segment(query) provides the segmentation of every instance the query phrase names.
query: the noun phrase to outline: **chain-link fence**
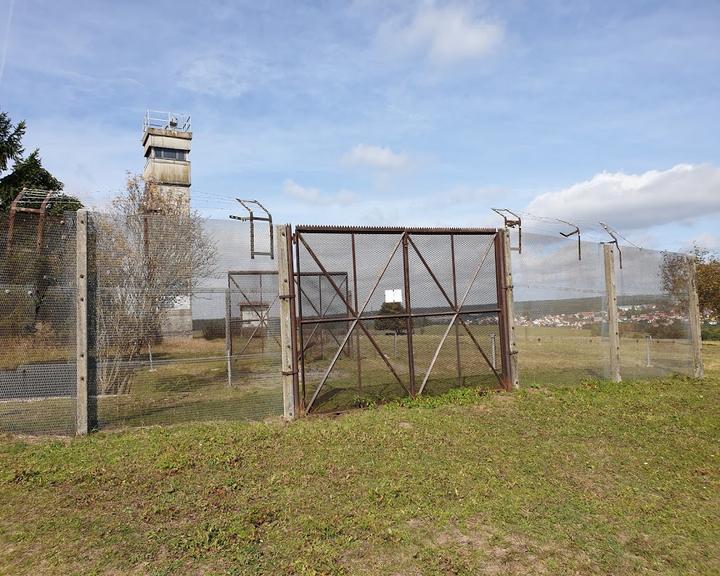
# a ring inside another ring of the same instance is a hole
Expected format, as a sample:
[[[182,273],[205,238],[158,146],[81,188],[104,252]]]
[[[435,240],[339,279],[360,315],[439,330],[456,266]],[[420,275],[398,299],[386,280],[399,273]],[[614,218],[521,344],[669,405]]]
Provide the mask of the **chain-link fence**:
[[[584,378],[603,378],[609,375],[608,361],[607,308],[602,245],[582,242],[579,253],[577,240],[524,232],[522,236],[522,252],[513,251],[512,260],[515,332],[521,382],[525,385],[576,382]],[[518,247],[517,235],[513,234],[513,246]]]
[[[672,373],[691,375],[693,371],[693,352],[690,337],[690,313],[689,306],[690,286],[688,273],[689,261],[687,255],[665,252],[665,253],[632,247],[621,247],[622,269],[617,258],[616,269],[620,339],[620,360],[621,372],[624,378],[661,376]]]
[[[276,262],[269,259],[250,261],[247,229],[233,221],[199,220],[186,213],[125,216],[92,213],[88,214],[87,273],[88,407],[89,427],[98,429],[204,420],[232,419],[249,420],[283,415],[279,347],[274,342],[279,336]],[[73,433],[76,429],[76,214],[43,217],[41,233],[39,215],[19,214],[3,219],[0,309],[0,430],[21,433]],[[253,270],[260,266],[275,268],[268,276],[246,276],[263,280],[257,287],[228,280],[230,270]],[[262,321],[247,317],[257,302]]]
[[[95,330],[89,341],[94,345],[96,425],[100,428],[223,419],[259,419],[282,414],[282,391],[279,372],[280,351],[275,341],[278,337],[276,274],[240,275],[237,270],[260,264],[249,260],[246,228],[233,222],[210,220],[202,222],[187,216],[152,214],[122,219],[95,214],[91,218],[90,252],[95,259],[89,276],[95,284],[89,289],[91,324]]]
[[[12,217],[5,215],[0,218],[0,368],[0,431],[30,434],[66,434],[75,432],[76,353],[75,342],[76,289],[75,284],[75,232],[76,218],[74,213],[40,219],[35,214],[19,212]]]
[[[281,360],[280,309],[277,260],[250,257],[248,228],[231,220],[202,220],[182,211],[169,215],[148,210],[143,214],[87,214],[87,245],[78,246],[78,228],[84,220],[71,213],[43,216],[21,212],[0,220],[0,432],[69,434],[76,431],[79,342],[88,337],[88,427],[100,429],[218,419],[254,420],[283,415],[283,373]],[[505,384],[511,353],[509,327],[504,327],[504,261],[495,230],[305,227],[295,229],[294,255],[296,349],[299,408],[312,412],[337,411],[411,395],[440,393],[457,386],[497,387]],[[606,258],[602,244],[524,231],[521,252],[516,229],[511,236],[515,337],[522,386],[576,383],[584,378],[612,378]],[[624,378],[693,373],[696,347],[691,337],[691,265],[687,256],[621,246],[615,249],[614,278],[617,289],[619,369]],[[78,333],[76,307],[80,288],[87,289],[87,323]],[[87,251],[87,277],[77,278],[76,258]]]
[[[547,235],[522,231],[522,252],[517,251],[519,243],[518,233],[514,230],[512,261],[514,292],[515,333],[521,382],[525,385],[573,384],[587,378],[609,378],[611,374],[611,344],[608,332],[608,303],[603,243],[578,242],[577,236]],[[688,279],[688,256],[622,246],[615,250],[614,265],[618,308],[620,371],[623,378],[658,376],[671,373],[692,374],[693,356],[689,333]]]

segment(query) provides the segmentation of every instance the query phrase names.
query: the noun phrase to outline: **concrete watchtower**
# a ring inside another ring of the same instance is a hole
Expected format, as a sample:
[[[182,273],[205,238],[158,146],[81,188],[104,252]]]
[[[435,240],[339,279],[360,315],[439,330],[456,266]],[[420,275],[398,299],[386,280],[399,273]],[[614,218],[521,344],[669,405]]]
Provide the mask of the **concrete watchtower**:
[[[145,115],[143,126],[142,143],[146,160],[143,172],[145,182],[154,184],[154,193],[164,201],[157,206],[152,206],[152,198],[146,209],[150,212],[162,212],[162,207],[167,200],[175,200],[189,211],[191,177],[189,155],[192,138],[190,115],[148,110]],[[161,329],[164,336],[190,336],[192,332],[192,317],[191,298],[190,294],[177,298],[163,316]],[[146,219],[146,234],[151,231],[148,225]]]
[[[181,114],[148,110],[144,118],[143,127],[142,143],[146,160],[143,175],[145,181],[154,183],[159,194],[167,199],[175,199],[189,205],[191,177],[189,156],[192,138],[191,125],[191,117],[187,114]]]

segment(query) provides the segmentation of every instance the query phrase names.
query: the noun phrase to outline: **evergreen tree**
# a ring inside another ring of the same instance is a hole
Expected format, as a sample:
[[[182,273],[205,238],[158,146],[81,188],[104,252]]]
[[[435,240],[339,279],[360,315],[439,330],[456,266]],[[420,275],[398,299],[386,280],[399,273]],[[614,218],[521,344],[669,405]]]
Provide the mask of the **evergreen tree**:
[[[63,190],[63,184],[42,166],[38,148],[24,158],[22,142],[26,126],[24,120],[13,126],[12,122],[6,112],[0,112],[0,175],[8,169],[9,161],[13,161],[12,171],[0,178],[0,214],[7,213],[13,200],[23,188],[58,191]],[[60,214],[64,211],[69,210],[73,211],[83,206],[76,197],[62,194],[55,198],[49,208],[50,214]]]

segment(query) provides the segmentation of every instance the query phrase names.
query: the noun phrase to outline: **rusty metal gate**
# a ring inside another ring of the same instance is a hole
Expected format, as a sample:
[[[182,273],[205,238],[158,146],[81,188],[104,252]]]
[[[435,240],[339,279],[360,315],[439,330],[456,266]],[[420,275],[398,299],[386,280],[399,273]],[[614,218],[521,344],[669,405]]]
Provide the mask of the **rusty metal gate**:
[[[289,254],[288,269],[295,272],[297,388],[298,407],[301,412],[334,412],[385,402],[399,397],[442,393],[454,387],[469,386],[492,388],[511,387],[509,329],[506,317],[504,274],[505,234],[494,229],[296,226],[294,237],[294,254]]]

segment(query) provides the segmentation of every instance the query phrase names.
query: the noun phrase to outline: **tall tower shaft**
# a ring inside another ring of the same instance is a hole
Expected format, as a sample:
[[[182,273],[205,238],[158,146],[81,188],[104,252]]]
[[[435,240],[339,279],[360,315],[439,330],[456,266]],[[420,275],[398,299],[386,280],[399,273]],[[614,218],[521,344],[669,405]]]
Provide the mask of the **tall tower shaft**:
[[[166,200],[170,199],[189,204],[191,180],[191,172],[189,156],[192,141],[191,120],[190,115],[147,110],[144,120],[142,140],[146,161],[143,173],[144,181],[154,184],[157,193]]]

